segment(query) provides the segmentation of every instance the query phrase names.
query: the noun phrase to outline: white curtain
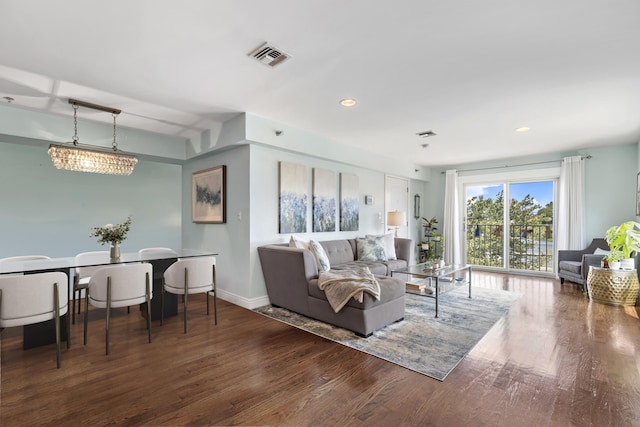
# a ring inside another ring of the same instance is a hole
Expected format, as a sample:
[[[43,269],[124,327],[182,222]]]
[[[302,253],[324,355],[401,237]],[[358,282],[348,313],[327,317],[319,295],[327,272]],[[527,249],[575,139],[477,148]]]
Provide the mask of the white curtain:
[[[463,263],[462,250],[464,247],[462,228],[462,224],[460,218],[458,194],[458,176],[456,170],[447,170],[446,173],[443,233],[445,242],[444,249],[444,259],[447,264],[459,264]]]
[[[557,237],[556,241],[558,250],[563,249],[582,249],[586,246],[585,239],[584,198],[584,161],[581,156],[564,157],[562,164],[559,185],[559,191],[558,224],[555,230]]]

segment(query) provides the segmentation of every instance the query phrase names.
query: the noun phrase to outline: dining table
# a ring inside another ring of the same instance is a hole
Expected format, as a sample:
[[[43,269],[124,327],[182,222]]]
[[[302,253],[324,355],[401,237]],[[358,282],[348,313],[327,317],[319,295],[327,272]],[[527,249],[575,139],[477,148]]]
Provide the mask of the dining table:
[[[109,252],[86,259],[77,259],[75,256],[33,260],[23,260],[0,263],[0,274],[32,274],[55,271],[61,271],[66,273],[69,279],[69,299],[73,298],[73,285],[75,268],[80,267],[103,266],[131,263],[148,262],[153,265],[153,293],[159,297],[151,299],[151,320],[159,320],[162,314],[161,294],[163,285],[162,274],[170,265],[178,259],[209,256],[217,256],[218,252],[199,249],[180,248],[182,249],[173,249],[173,252],[163,251],[121,253],[119,258],[115,260],[110,258]],[[23,331],[23,348],[26,349],[48,344],[55,343],[55,329],[53,319],[33,325],[25,325]],[[177,315],[178,300],[177,295],[167,293],[165,297],[164,318]],[[67,312],[61,319],[61,340],[67,340],[67,332],[66,322],[69,321]],[[67,309],[71,311],[71,303]]]

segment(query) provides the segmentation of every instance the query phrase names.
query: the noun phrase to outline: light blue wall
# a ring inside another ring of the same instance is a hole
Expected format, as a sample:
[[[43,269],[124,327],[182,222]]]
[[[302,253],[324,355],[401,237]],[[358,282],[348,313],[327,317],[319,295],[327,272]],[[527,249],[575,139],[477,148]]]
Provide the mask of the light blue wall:
[[[264,296],[266,292],[256,247],[264,244],[289,242],[290,233],[282,234],[278,233],[278,211],[279,207],[278,170],[280,160],[307,166],[307,189],[310,201],[307,214],[307,233],[296,234],[303,239],[326,240],[345,238],[361,237],[368,233],[375,234],[384,234],[384,223],[379,220],[384,217],[384,184],[385,176],[383,172],[366,169],[272,148],[257,146],[251,146],[251,186],[250,193],[252,210],[251,221],[251,236],[250,259],[252,282],[252,297]],[[337,199],[339,194],[339,173],[348,173],[359,177],[360,219],[360,230],[351,232],[332,232],[312,233],[311,223],[312,173],[314,167],[336,172],[335,194]],[[364,205],[364,195],[372,195],[375,201],[374,205]]]
[[[592,148],[570,153],[556,153],[540,156],[534,156],[489,162],[451,166],[443,169],[487,169],[482,171],[463,172],[459,174],[476,174],[528,170],[556,165],[560,165],[560,160],[566,156],[591,154],[592,158],[585,161],[585,192],[586,232],[587,242],[596,237],[603,237],[605,231],[611,226],[636,218],[635,211],[636,176],[640,166],[637,143],[632,144]],[[427,211],[439,218],[443,217],[445,182],[445,176],[435,169],[432,173],[432,180],[425,185],[426,198],[435,203],[427,205]],[[506,165],[521,165],[525,166],[502,168]],[[543,164],[540,162],[553,162]]]
[[[421,217],[437,216],[442,222],[444,193],[444,176],[439,171],[385,159],[379,156],[340,148],[340,144],[326,141],[312,134],[251,116],[235,118],[220,129],[204,134],[199,146],[180,147],[179,152],[187,151],[185,165],[173,164],[181,157],[167,149],[162,164],[144,155],[132,176],[122,177],[55,170],[47,153],[44,129],[49,125],[63,133],[64,125],[54,118],[51,123],[36,113],[36,120],[31,125],[27,114],[13,112],[23,122],[19,127],[1,118],[0,143],[0,257],[38,253],[54,256],[71,256],[80,251],[107,249],[88,236],[93,226],[119,222],[131,213],[134,222],[128,239],[123,245],[124,251],[150,246],[189,247],[219,251],[218,279],[221,297],[246,307],[253,307],[265,302],[266,292],[256,249],[261,244],[288,241],[289,235],[278,234],[278,161],[289,161],[307,166],[309,195],[311,192],[311,172],[313,167],[358,175],[360,184],[360,228],[359,232],[305,233],[301,237],[325,240],[385,232],[380,216],[384,217],[384,183],[386,174],[409,178],[409,229],[414,240],[420,240],[420,222],[413,219],[413,194],[421,194]],[[637,143],[630,145],[596,148],[577,153],[563,153],[515,159],[507,163],[516,164],[560,159],[567,155],[591,153],[594,157],[586,162],[587,216],[587,232],[590,238],[600,236],[609,226],[635,217],[635,185],[640,162]],[[193,172],[222,164],[227,165],[227,224],[196,224],[191,221],[191,176]],[[506,162],[501,161],[470,165],[454,165],[453,168],[498,167]],[[151,133],[140,137],[149,144],[143,150],[151,154],[154,138]],[[364,205],[364,195],[374,195],[375,205]],[[102,132],[101,125],[87,127],[89,134]],[[8,126],[16,136],[2,136]],[[173,142],[163,139],[163,147],[170,147]],[[284,129],[282,136],[276,136],[274,129]],[[308,225],[310,231],[312,217],[309,211]],[[300,152],[310,146],[310,153]]]
[[[396,156],[390,157],[367,151],[366,141],[360,141],[360,147],[345,144],[308,131],[250,114],[246,114],[246,140],[256,142],[277,149],[299,153],[309,157],[331,160],[337,163],[356,165],[396,176],[423,181],[428,180],[431,172],[430,168],[413,163],[411,158],[404,160],[398,160]],[[397,154],[392,142],[390,142],[393,154]],[[277,135],[276,130],[282,132]]]
[[[0,142],[10,142],[14,139],[21,139],[30,144],[47,148],[51,144],[58,144],[70,141],[74,131],[72,109],[69,105],[69,115],[60,115],[34,111],[6,105],[0,105]],[[119,149],[137,154],[149,160],[178,163],[186,159],[186,139],[147,132],[122,126],[119,121],[117,131],[117,140]],[[110,120],[109,114],[102,112],[97,113],[91,109],[81,108],[78,112],[78,134],[80,143],[106,147],[111,147],[113,136],[113,127],[111,123],[98,122],[88,119],[97,114],[105,116]]]
[[[587,237],[589,241],[595,237],[603,237],[608,228],[623,222],[636,219],[635,211],[636,181],[638,170],[638,144],[623,145],[590,149],[589,153],[594,157],[586,161],[586,175],[585,179],[586,197],[586,225]]]
[[[181,240],[181,166],[141,160],[132,175],[127,177],[55,170],[45,147],[27,146],[0,142],[0,257],[31,254],[40,254],[56,257],[73,256],[79,252],[108,249],[89,236],[92,227],[124,221],[128,215],[132,215],[133,223],[128,238],[122,245],[123,252],[134,251],[147,246],[160,246],[179,247]]]
[[[217,263],[217,282],[220,296],[227,300],[246,307],[251,306],[256,293],[252,288],[249,265],[250,219],[252,204],[249,197],[249,185],[250,167],[249,156],[250,148],[247,144],[235,148],[202,156],[185,164],[182,175],[182,213],[183,247],[212,250],[218,252]],[[225,224],[192,223],[191,200],[191,173],[220,165],[226,165],[226,208],[227,220]],[[257,206],[256,211],[261,211]]]
[[[300,233],[301,238],[325,240],[356,237],[369,233],[384,233],[385,197],[385,175],[389,174],[409,179],[410,186],[409,205],[413,208],[413,193],[424,194],[424,180],[429,178],[431,172],[429,168],[375,154],[330,140],[304,130],[248,114],[245,117],[246,139],[252,143],[250,150],[250,204],[251,208],[250,243],[247,254],[250,268],[250,292],[244,295],[252,305],[265,301],[266,291],[256,248],[264,244],[289,241],[290,234],[278,234],[278,165],[281,160],[307,166],[308,192],[310,199],[312,194],[312,168],[319,168],[336,172],[337,179],[340,173],[350,173],[359,177],[360,199],[360,230],[355,232],[345,232],[311,233],[311,205],[307,217],[307,233]],[[419,235],[419,221],[414,220],[411,209],[408,213],[410,238],[417,240]],[[364,204],[364,195],[373,195],[376,204],[368,206]],[[336,179],[336,198],[339,193],[339,180]],[[421,211],[424,205],[423,197]]]

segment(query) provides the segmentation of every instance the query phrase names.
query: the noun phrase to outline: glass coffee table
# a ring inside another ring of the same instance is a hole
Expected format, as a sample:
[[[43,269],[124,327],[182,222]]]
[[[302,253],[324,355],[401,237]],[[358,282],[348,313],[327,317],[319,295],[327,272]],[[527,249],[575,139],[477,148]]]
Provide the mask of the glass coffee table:
[[[439,294],[449,291],[465,284],[468,284],[469,298],[471,298],[471,285],[472,267],[468,264],[449,265],[441,268],[436,268],[432,263],[422,263],[391,271],[392,278],[396,274],[401,274],[410,276],[406,283],[407,288],[407,292],[414,293],[430,297],[435,298],[435,317],[438,318],[439,308]],[[467,271],[467,277],[460,280],[460,277],[455,277],[457,273]],[[419,278],[415,281],[413,278]]]

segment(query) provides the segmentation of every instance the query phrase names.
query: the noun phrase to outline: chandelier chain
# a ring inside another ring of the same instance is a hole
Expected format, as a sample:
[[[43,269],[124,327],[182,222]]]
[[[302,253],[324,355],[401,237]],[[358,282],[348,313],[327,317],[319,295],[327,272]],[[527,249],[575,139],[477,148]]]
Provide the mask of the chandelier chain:
[[[79,140],[78,136],[77,123],[77,111],[79,107],[79,106],[74,104],[73,106],[74,112],[74,135],[72,139],[74,145],[77,145]]]
[[[113,120],[113,141],[112,145],[113,151],[117,151],[116,132],[116,120],[117,114],[113,113],[112,112]]]

